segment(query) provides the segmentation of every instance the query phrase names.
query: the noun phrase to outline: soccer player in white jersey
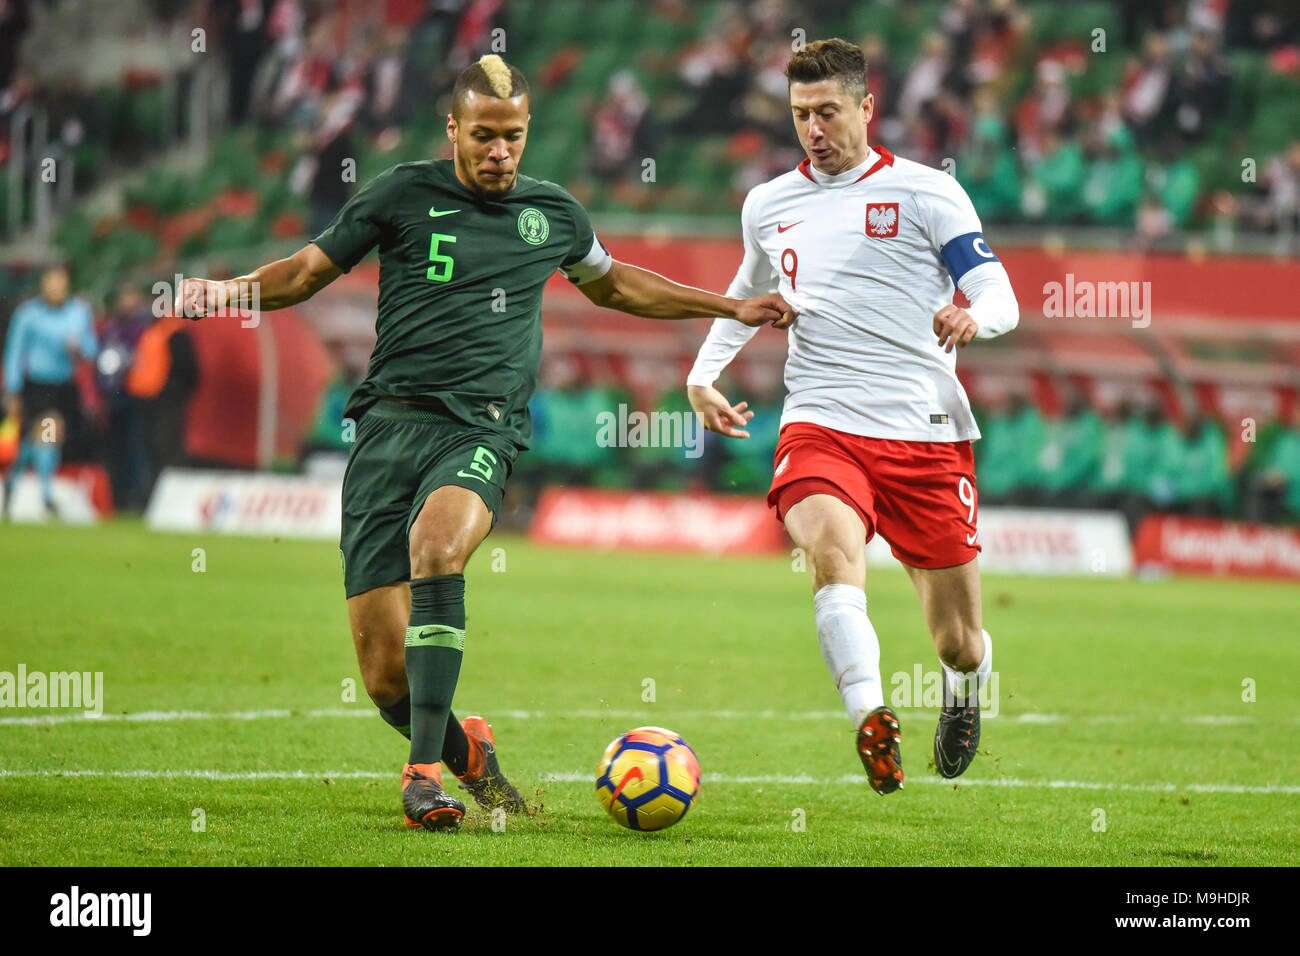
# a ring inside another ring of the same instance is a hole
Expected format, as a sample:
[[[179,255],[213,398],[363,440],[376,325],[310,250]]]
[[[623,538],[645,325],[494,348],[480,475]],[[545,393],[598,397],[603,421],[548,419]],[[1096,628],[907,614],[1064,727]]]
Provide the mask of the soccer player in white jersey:
[[[797,168],[751,190],[742,208],[744,259],[727,295],[745,297],[779,291],[800,315],[789,334],[785,379],[787,390],[768,501],[810,563],[819,646],[857,732],[856,746],[873,788],[883,795],[903,786],[898,716],[884,703],[877,636],[867,614],[865,543],[879,531],[912,579],[945,674],[945,704],[934,738],[934,762],[942,777],[957,777],[970,765],[979,743],[979,692],[992,670],[992,645],[982,620],[978,565],[977,494],[971,443],[980,436],[955,369],[956,348],[1014,329],[1020,314],[1006,271],[987,244],[971,201],[953,177],[867,144],[875,100],[866,91],[866,65],[861,49],[839,38],[812,43],[794,54],[787,68],[793,122],[807,157]],[[755,330],[721,317],[715,321],[688,378],[689,398],[709,429],[734,438],[748,438],[746,402],[733,405],[712,384]],[[971,302],[966,309],[953,304],[954,284]]]

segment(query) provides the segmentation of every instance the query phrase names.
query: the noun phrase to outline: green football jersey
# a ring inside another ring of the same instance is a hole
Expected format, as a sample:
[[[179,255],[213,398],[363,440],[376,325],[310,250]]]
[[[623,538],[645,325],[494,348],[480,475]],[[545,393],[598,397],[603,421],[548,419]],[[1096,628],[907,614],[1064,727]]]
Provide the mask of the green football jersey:
[[[375,178],[353,196],[314,243],[341,269],[348,272],[377,245],[380,257],[377,334],[366,377],[352,395],[345,414],[356,421],[380,398],[390,397],[427,404],[466,423],[498,430],[521,448],[527,447],[532,430],[527,405],[536,387],[542,345],[541,304],[544,283],[559,268],[575,283],[597,278],[609,269],[610,256],[596,238],[587,211],[560,186],[520,175],[511,193],[482,201],[458,180],[451,160],[401,163]]]

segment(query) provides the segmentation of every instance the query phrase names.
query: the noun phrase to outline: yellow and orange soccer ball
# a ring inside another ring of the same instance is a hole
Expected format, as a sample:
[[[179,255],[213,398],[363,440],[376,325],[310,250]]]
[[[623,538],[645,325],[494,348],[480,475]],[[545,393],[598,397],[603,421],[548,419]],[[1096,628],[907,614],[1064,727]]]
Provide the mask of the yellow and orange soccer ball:
[[[679,735],[667,729],[653,726],[637,728],[622,735],[608,745],[597,768],[596,787],[598,800],[607,813],[619,824],[632,830],[649,831],[662,829],[680,821],[699,794],[701,772],[695,753]]]

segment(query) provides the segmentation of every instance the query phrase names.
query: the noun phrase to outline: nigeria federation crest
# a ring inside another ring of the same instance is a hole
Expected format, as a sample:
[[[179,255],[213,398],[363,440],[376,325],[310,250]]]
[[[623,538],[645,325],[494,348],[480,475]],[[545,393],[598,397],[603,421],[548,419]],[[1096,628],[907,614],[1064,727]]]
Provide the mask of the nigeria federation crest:
[[[521,236],[528,244],[539,245],[545,242],[549,235],[549,223],[545,215],[535,208],[529,207],[521,212],[518,219],[518,229]]]

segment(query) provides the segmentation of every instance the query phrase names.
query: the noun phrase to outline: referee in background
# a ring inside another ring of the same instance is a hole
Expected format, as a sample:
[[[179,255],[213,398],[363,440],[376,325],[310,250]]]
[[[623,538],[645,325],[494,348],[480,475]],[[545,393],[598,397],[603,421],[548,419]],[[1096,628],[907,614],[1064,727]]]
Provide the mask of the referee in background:
[[[14,483],[29,464],[37,470],[46,511],[58,517],[53,498],[53,478],[59,466],[68,422],[76,419],[79,409],[79,397],[74,377],[79,358],[94,359],[98,350],[91,309],[85,301],[70,297],[71,276],[66,265],[55,265],[46,269],[40,280],[40,295],[20,304],[11,317],[3,358],[3,381],[9,414],[20,422],[20,443],[16,460],[4,479],[4,515],[9,516]]]

